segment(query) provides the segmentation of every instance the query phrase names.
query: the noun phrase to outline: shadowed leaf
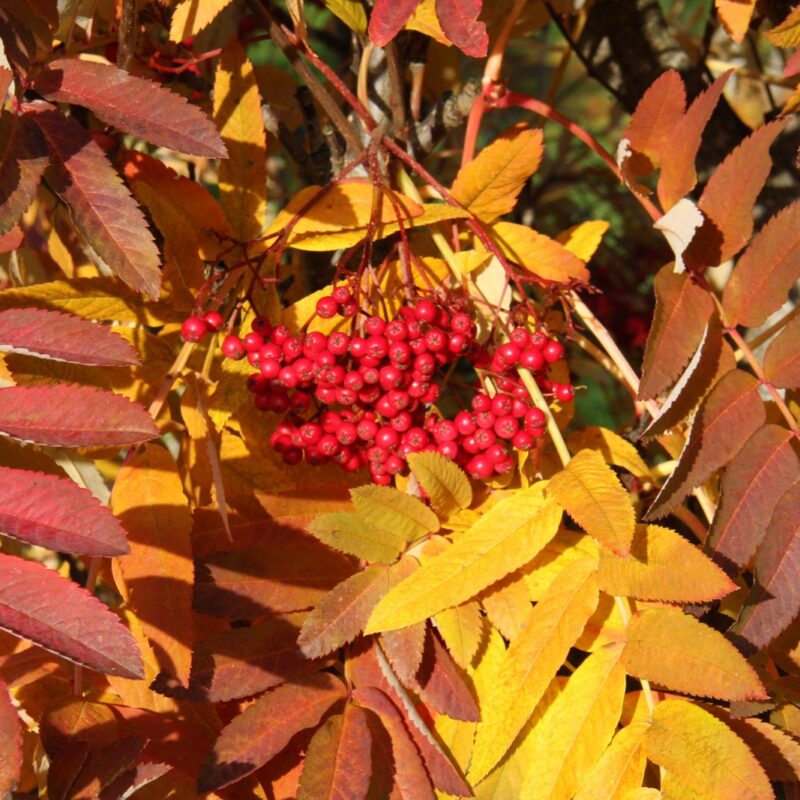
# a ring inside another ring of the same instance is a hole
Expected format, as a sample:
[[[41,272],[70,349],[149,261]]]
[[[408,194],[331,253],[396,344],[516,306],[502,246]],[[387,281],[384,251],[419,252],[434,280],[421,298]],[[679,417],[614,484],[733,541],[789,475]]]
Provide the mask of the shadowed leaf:
[[[39,564],[5,554],[0,556],[0,627],[31,641],[48,650],[94,670],[135,679],[142,676],[142,662],[133,638],[114,613],[84,589],[63,578],[57,573]]]
[[[428,533],[435,532],[439,529],[439,521],[435,513],[419,499],[393,488],[375,485],[369,485],[351,489],[350,493],[358,515],[367,521],[385,530],[397,533],[407,542],[413,542]]]
[[[20,387],[16,386],[0,388],[0,432],[17,439],[46,445],[69,447],[94,446],[123,446],[143,442],[158,436],[158,431],[152,419],[145,409],[121,396],[89,387],[74,385],[61,384],[52,386]]]
[[[370,562],[393,563],[407,544],[401,536],[388,528],[377,527],[374,523],[365,521],[360,515],[350,512],[335,512],[314,518],[308,528],[311,533],[322,542],[332,548]]]
[[[192,155],[222,158],[226,157],[226,149],[215,126],[198,107],[189,104],[185,98],[155,82],[138,77],[108,64],[74,58],[52,60],[34,79],[33,86],[38,93],[51,100],[80,105],[88,108],[103,122],[152,143]]]
[[[209,25],[225,8],[231,4],[232,0],[182,0],[175,8],[172,17],[170,28],[170,41],[179,42],[195,36]]]
[[[11,701],[5,682],[0,677],[0,795],[6,795],[10,797],[19,780],[22,772],[23,746],[21,725],[15,708]]]
[[[95,556],[113,556],[128,553],[129,548],[125,531],[109,510],[87,490],[67,479],[56,476],[25,470],[0,467],[0,529],[3,533],[26,542],[59,551]]]
[[[419,4],[421,0],[376,0],[369,17],[368,34],[373,43],[379,47],[383,47],[395,37],[403,28]]]

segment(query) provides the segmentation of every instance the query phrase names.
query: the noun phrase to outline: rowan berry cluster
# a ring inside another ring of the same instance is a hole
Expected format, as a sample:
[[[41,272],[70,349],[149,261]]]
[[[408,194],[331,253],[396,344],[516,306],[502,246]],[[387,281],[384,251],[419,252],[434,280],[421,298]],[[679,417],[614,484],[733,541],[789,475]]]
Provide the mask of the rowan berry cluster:
[[[336,463],[349,473],[368,467],[374,482],[385,485],[406,468],[406,456],[412,452],[435,451],[459,464],[472,476],[481,480],[515,470],[512,450],[529,451],[546,430],[546,414],[534,405],[516,370],[528,369],[542,390],[564,402],[573,399],[573,386],[547,380],[546,369],[564,357],[563,345],[543,333],[514,327],[507,342],[498,346],[477,343],[475,321],[456,303],[448,306],[421,299],[403,305],[392,320],[366,315],[353,320],[351,333],[336,331],[326,335],[317,331],[294,335],[283,325],[272,326],[264,317],[257,317],[246,336],[228,335],[221,344],[224,356],[237,360],[244,358],[258,371],[250,375],[247,383],[258,409],[285,415],[269,441],[287,464],[297,464],[304,458],[310,464]],[[446,418],[437,407],[444,391],[453,389],[448,380],[460,361],[492,380],[492,397],[480,381],[456,394],[467,407]],[[318,301],[315,311],[320,318],[354,318],[361,312],[349,288],[340,287]],[[208,320],[193,316],[184,323],[184,338],[212,328]]]

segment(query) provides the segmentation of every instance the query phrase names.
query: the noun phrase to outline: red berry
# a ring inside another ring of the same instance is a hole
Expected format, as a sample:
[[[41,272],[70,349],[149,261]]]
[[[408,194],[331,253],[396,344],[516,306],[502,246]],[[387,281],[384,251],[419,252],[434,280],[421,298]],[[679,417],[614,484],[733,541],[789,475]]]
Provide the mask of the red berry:
[[[511,441],[513,447],[520,451],[527,451],[532,448],[534,441],[532,434],[525,430],[520,430],[515,435]]]
[[[414,363],[414,370],[419,372],[424,375],[430,376],[436,371],[436,361],[434,357],[431,353],[425,352],[416,356]]]
[[[426,348],[431,352],[436,353],[444,351],[447,347],[448,343],[448,338],[444,331],[439,328],[430,328],[425,334],[423,338]]]
[[[529,431],[533,431],[536,429],[543,429],[546,425],[546,415],[541,409],[533,407],[525,414],[525,428]]]
[[[367,344],[367,340],[360,337],[354,337],[350,340],[349,349],[352,356],[357,359],[360,360],[368,355]],[[329,350],[330,348],[330,341],[329,343]]]
[[[327,433],[322,436],[317,444],[318,451],[329,458],[335,455],[340,451],[341,447],[340,443],[335,436],[330,433]]]
[[[224,319],[221,314],[217,311],[212,310],[205,313],[203,318],[210,331],[214,332],[218,331],[224,326]]]
[[[317,445],[323,434],[321,426],[316,423],[305,423],[300,430],[300,435],[302,440],[305,445]]]
[[[263,377],[272,380],[277,379],[282,369],[280,363],[274,359],[262,359],[259,363],[259,369]]]
[[[378,424],[373,420],[364,418],[357,424],[357,430],[358,438],[366,442],[370,442],[374,440],[378,430]]]
[[[555,394],[558,400],[563,403],[569,402],[573,400],[575,395],[574,387],[570,384],[560,384],[555,387]]]
[[[270,331],[270,340],[274,343],[282,346],[288,339],[292,338],[292,334],[286,325],[279,325]]]
[[[389,450],[397,446],[399,442],[399,435],[394,429],[388,426],[383,426],[378,431],[375,438],[376,445],[385,450]]]
[[[243,340],[243,344],[246,350],[251,353],[259,351],[264,344],[263,336],[257,332],[251,332],[246,334]]]
[[[327,346],[329,352],[335,355],[343,355],[347,352],[350,345],[350,338],[347,333],[339,332],[334,332],[328,337]]]
[[[530,335],[525,328],[516,328],[510,332],[509,337],[510,341],[521,349],[526,348],[530,342]]]
[[[510,415],[505,415],[497,418],[495,422],[494,429],[495,433],[501,438],[508,440],[511,440],[516,435],[520,428],[518,420],[514,417]]]
[[[486,451],[486,457],[490,460],[492,464],[496,464],[505,460],[508,456],[506,448],[500,444],[492,444]]]
[[[467,436],[473,433],[477,427],[472,414],[466,411],[460,411],[455,417],[453,421],[460,435]]]
[[[386,365],[380,369],[379,374],[380,387],[385,391],[389,391],[393,389],[398,389],[403,385],[404,379],[403,373],[396,367],[391,365]]]
[[[371,316],[365,321],[364,329],[367,334],[371,336],[378,336],[383,334],[386,327],[386,322],[378,316]]]
[[[466,465],[467,472],[474,478],[484,480],[490,477],[494,471],[494,466],[486,455],[475,455]]]
[[[452,331],[467,336],[473,335],[474,327],[471,319],[466,313],[455,313],[450,320],[450,327]]]
[[[491,410],[494,415],[499,417],[510,414],[512,412],[513,400],[509,395],[502,394],[498,394],[491,400]]]
[[[355,300],[353,300],[341,305],[339,308],[340,316],[347,318],[351,318],[355,316],[358,312],[358,305]]]
[[[407,411],[401,411],[390,420],[390,424],[393,429],[400,433],[403,433],[407,431],[412,427],[413,421],[411,414]]]
[[[194,316],[190,316],[183,321],[181,328],[181,335],[184,341],[195,343],[201,341],[208,332],[208,326],[205,320],[199,317]]]
[[[542,331],[538,331],[530,334],[530,345],[541,349],[549,342],[548,338]]]
[[[354,443],[358,437],[357,427],[351,422],[345,422],[343,421],[336,431],[335,435],[339,442],[344,445],[349,445]]]
[[[423,299],[419,301],[414,308],[414,313],[417,319],[422,322],[433,323],[436,319],[438,315],[438,309],[431,301]]]
[[[225,356],[233,360],[241,360],[247,352],[244,346],[242,339],[238,336],[232,334],[227,336],[222,343],[222,351]]]
[[[522,351],[520,359],[520,364],[527,369],[534,371],[541,369],[546,362],[541,349],[533,347],[528,347]]]
[[[389,341],[394,342],[405,341],[408,337],[408,328],[405,322],[399,319],[395,319],[387,324],[384,331],[384,334]]]
[[[353,296],[350,290],[347,286],[339,286],[334,288],[331,294],[332,299],[338,304],[345,304],[352,300]]]
[[[476,393],[471,400],[471,406],[474,412],[483,412],[490,411],[492,406],[492,400],[486,393]]]
[[[404,341],[395,341],[390,346],[388,352],[389,359],[394,363],[400,365],[406,365],[410,363],[412,355],[411,349],[408,343]]]
[[[519,361],[521,351],[518,346],[511,342],[507,342],[500,347],[497,352],[499,357],[502,361],[510,366],[516,365]]]
[[[282,385],[288,388],[295,388],[299,381],[294,369],[290,366],[287,366],[280,369],[277,379]]]
[[[318,316],[324,319],[329,319],[337,315],[339,308],[339,304],[330,296],[324,296],[319,299],[316,304],[316,312]]]
[[[545,346],[542,352],[545,360],[550,363],[553,363],[560,360],[564,354],[564,346],[559,342],[551,339]]]
[[[271,329],[271,325],[268,319],[262,316],[256,316],[251,324],[251,330],[264,335],[268,335]]]
[[[466,353],[469,348],[469,341],[465,335],[458,333],[454,333],[449,336],[447,346],[448,351],[456,355],[462,355]]]
[[[443,420],[434,427],[433,434],[436,442],[440,444],[444,442],[453,442],[458,438],[459,432],[455,422],[448,420]]]

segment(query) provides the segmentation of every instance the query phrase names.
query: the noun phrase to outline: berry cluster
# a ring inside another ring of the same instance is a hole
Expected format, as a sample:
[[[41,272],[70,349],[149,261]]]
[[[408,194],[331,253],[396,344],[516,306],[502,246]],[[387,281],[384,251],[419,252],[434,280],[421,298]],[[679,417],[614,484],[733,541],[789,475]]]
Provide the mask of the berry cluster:
[[[472,477],[485,479],[514,470],[511,450],[529,451],[545,431],[546,415],[533,404],[517,373],[518,366],[530,370],[542,390],[565,402],[573,398],[573,386],[547,380],[546,369],[564,356],[563,345],[540,332],[532,333],[520,326],[511,331],[509,341],[496,347],[476,342],[476,326],[469,315],[456,307],[447,308],[422,298],[413,305],[403,305],[396,317],[388,321],[372,315],[354,321],[352,334],[311,332],[294,335],[283,325],[271,326],[267,320],[257,316],[246,336],[227,335],[221,346],[226,358],[245,359],[258,370],[247,381],[258,409],[285,415],[270,438],[271,445],[289,465],[305,460],[315,466],[334,461],[350,473],[368,467],[374,482],[384,485],[405,469],[408,453],[433,450],[461,465]],[[462,358],[492,380],[497,391],[490,397],[476,381],[468,407],[445,419],[435,407],[454,367]],[[358,304],[345,286],[317,301],[317,316],[353,318],[359,313]],[[207,319],[193,318],[198,321],[211,328]]]

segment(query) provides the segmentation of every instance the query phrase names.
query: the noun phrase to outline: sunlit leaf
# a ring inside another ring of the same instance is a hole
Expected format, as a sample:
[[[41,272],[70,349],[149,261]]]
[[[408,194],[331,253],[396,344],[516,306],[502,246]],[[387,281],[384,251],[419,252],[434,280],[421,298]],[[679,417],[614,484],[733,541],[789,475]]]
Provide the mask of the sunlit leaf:
[[[412,473],[431,500],[432,507],[441,517],[446,518],[471,504],[473,495],[471,485],[465,473],[452,462],[436,453],[411,453],[407,459]]]
[[[230,5],[232,0],[181,0],[174,9],[170,26],[170,41],[179,42],[195,36],[211,24],[214,20],[224,9]]]
[[[362,519],[383,529],[401,535],[407,542],[413,542],[428,533],[435,533],[439,528],[439,520],[435,513],[419,499],[393,488],[374,485],[368,485],[352,489],[350,493],[357,512]]]
[[[641,723],[633,723],[618,731],[608,747],[588,774],[580,790],[575,796],[575,800],[622,800],[628,791],[635,789],[641,785],[647,761],[643,745],[643,738],[648,726]]]

